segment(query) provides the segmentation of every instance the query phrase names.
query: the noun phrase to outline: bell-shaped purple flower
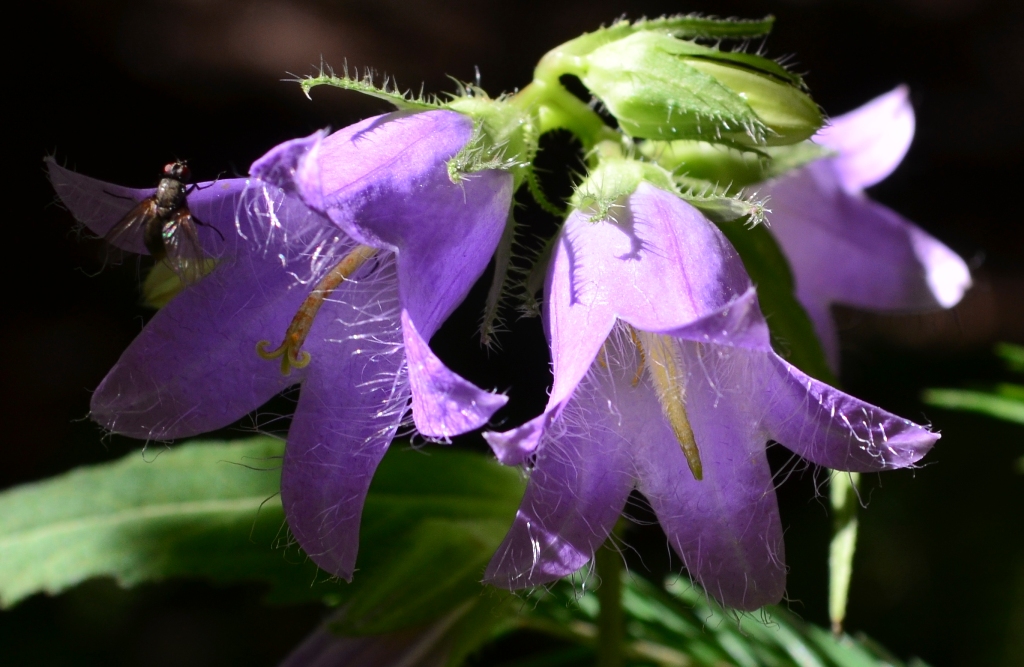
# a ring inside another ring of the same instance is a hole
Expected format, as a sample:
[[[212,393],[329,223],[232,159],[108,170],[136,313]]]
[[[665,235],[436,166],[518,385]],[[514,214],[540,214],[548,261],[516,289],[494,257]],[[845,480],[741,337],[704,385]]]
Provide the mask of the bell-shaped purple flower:
[[[481,275],[501,236],[511,203],[512,175],[498,170],[480,171],[453,184],[446,165],[473,137],[472,119],[456,112],[438,110],[415,114],[397,113],[371,118],[331,134],[319,133],[278,146],[251,167],[252,179],[206,183],[188,197],[188,204],[206,231],[200,240],[218,262],[215,270],[158,311],[99,386],[92,399],[92,417],[112,431],[134,437],[164,439],[185,437],[227,426],[293,384],[303,385],[288,436],[282,479],[282,498],[291,531],[313,560],[329,572],[350,579],[355,566],[361,510],[373,472],[409,411],[420,434],[440,439],[480,427],[508,399],[480,389],[448,370],[429,348],[428,341]],[[75,174],[50,163],[51,177],[59,195],[75,216],[99,235],[115,224],[130,206],[152,191],[128,191]]]
[[[585,211],[571,213],[556,243],[546,285],[545,318],[553,356],[554,385],[544,414],[513,431],[485,435],[501,462],[530,468],[528,489],[511,530],[486,570],[487,582],[517,589],[553,581],[582,567],[607,538],[633,488],[643,493],[693,578],[724,605],[750,610],[780,600],[785,588],[784,544],[765,445],[775,440],[812,463],[844,471],[878,471],[909,466],[922,458],[939,435],[845,394],[802,373],[773,352],[755,292],[737,254],[717,228],[676,195],[644,182],[605,220],[597,222]]]
[[[943,244],[890,209],[868,199],[862,191],[887,177],[900,164],[913,138],[915,121],[907,87],[900,87],[838,118],[814,136],[814,141],[834,151],[835,155],[812,163],[768,184],[761,192],[770,196],[770,227],[788,259],[794,274],[797,295],[811,317],[833,370],[838,368],[839,344],[829,306],[835,303],[876,310],[915,311],[953,307],[971,285],[970,272],[961,258]]]

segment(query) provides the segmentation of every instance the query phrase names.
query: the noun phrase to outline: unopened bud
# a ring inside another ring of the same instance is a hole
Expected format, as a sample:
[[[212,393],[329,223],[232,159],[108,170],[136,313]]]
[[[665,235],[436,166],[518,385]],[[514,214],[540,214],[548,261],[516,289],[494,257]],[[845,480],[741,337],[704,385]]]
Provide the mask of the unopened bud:
[[[723,52],[656,32],[640,32],[601,46],[580,59],[577,74],[585,85],[602,101],[626,133],[633,137],[664,140],[691,139],[750,146],[767,146],[793,143],[808,138],[821,126],[822,118],[817,106],[797,85],[800,80],[772,61],[749,54]]]

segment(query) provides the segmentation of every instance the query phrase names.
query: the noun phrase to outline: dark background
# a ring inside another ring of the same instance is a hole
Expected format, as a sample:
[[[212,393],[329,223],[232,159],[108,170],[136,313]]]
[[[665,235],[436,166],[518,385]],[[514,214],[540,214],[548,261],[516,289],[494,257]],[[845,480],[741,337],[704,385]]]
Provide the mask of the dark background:
[[[381,101],[321,88],[309,102],[286,74],[308,74],[321,62],[376,67],[410,87],[437,93],[454,89],[446,75],[472,81],[476,65],[492,95],[527,84],[533,63],[550,47],[618,17],[693,11],[754,18],[773,12],[779,20],[765,50],[772,57],[791,55],[822,107],[840,114],[901,83],[910,84],[918,119],[917,138],[903,166],[871,194],[920,224],[962,254],[975,270],[976,286],[953,312],[900,317],[839,310],[844,346],[844,386],[857,395],[943,431],[943,438],[923,468],[865,480],[871,502],[864,514],[847,626],[872,635],[902,658],[918,655],[935,665],[1024,664],[1024,477],[1013,469],[1024,450],[1024,429],[981,417],[927,408],[918,399],[922,387],[962,385],[1007,377],[990,353],[996,340],[1024,342],[1024,230],[1021,219],[1021,152],[1024,147],[1024,13],[1014,0],[902,0],[629,2],[601,0],[517,3],[364,1],[134,0],[46,0],[23,5],[23,19],[8,24],[26,46],[7,57],[8,183],[2,327],[2,488],[122,455],[140,443],[103,434],[86,419],[89,395],[149,315],[138,303],[139,266],[132,261],[105,269],[102,243],[80,237],[69,214],[53,204],[40,159],[48,153],[88,175],[128,185],[150,186],[161,165],[175,157],[187,158],[199,179],[244,173],[250,162],[281,141],[387,110]],[[126,592],[99,580],[57,598],[35,597],[0,615],[0,650],[16,664],[273,665],[320,618],[317,608],[264,608],[258,587],[216,588],[199,583],[163,584]],[[512,387],[509,423],[527,419],[543,405],[548,360],[536,320],[516,323],[501,355],[483,353],[472,337],[482,294],[481,286],[435,339],[434,347],[456,370],[485,386]],[[790,568],[789,607],[806,619],[826,624],[827,501],[814,491],[822,476],[809,470],[795,474],[780,491]],[[656,528],[630,532],[631,541],[655,554],[666,551]],[[672,565],[648,562],[656,575]]]

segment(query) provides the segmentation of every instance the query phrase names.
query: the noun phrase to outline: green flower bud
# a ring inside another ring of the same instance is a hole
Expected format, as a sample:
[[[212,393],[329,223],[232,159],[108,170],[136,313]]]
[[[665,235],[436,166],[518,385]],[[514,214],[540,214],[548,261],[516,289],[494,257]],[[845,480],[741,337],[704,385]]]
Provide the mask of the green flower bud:
[[[633,137],[665,140],[692,139],[746,146],[766,146],[794,143],[810,137],[822,124],[822,117],[815,103],[799,89],[800,80],[773,61],[749,54],[723,52],[656,32],[640,32],[603,45],[583,56],[575,58],[573,72],[606,106],[626,133]]]

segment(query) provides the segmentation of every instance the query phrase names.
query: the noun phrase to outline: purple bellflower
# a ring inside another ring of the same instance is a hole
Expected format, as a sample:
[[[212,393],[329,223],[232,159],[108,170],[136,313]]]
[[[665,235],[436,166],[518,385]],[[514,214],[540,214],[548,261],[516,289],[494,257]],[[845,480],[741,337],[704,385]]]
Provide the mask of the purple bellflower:
[[[236,421],[291,385],[302,384],[287,443],[282,476],[282,499],[291,531],[310,557],[327,571],[350,580],[355,564],[361,510],[374,470],[409,413],[419,433],[438,440],[482,426],[507,398],[478,388],[450,371],[430,350],[428,342],[484,270],[502,234],[511,203],[512,175],[500,170],[481,170],[452,183],[447,164],[474,136],[473,120],[454,111],[434,110],[421,113],[398,112],[365,120],[332,134],[319,133],[279,145],[251,167],[253,178],[207,183],[189,196],[188,205],[201,223],[203,249],[219,262],[213,272],[178,295],[152,318],[95,391],[91,417],[113,432],[144,439],[181,438],[217,429]],[[104,234],[135,202],[153,192],[128,190],[83,177],[50,163],[51,178],[60,197],[76,217],[97,234]]]
[[[784,543],[765,445],[774,440],[814,464],[845,471],[880,471],[914,465],[938,439],[937,434],[843,393],[802,373],[773,352],[754,290],[738,256],[719,230],[679,196],[643,181],[604,216],[577,209],[570,214],[556,242],[545,287],[545,324],[552,350],[554,382],[545,413],[515,430],[484,434],[501,462],[530,468],[529,485],[512,528],[487,568],[487,582],[516,589],[555,581],[585,565],[608,536],[634,488],[643,493],[694,580],[724,605],[748,611],[779,600],[785,589]]]
[[[915,311],[953,307],[971,285],[970,272],[962,259],[945,245],[893,211],[865,197],[863,190],[889,176],[904,158],[913,137],[915,121],[907,87],[901,86],[853,111],[833,119],[813,140],[836,153],[772,181],[762,192],[770,196],[770,227],[791,264],[796,286],[796,294],[812,320],[833,371],[839,368],[839,344],[829,307],[833,303],[878,310]]]

